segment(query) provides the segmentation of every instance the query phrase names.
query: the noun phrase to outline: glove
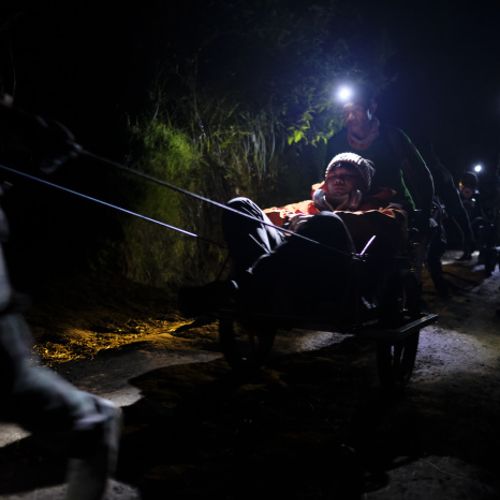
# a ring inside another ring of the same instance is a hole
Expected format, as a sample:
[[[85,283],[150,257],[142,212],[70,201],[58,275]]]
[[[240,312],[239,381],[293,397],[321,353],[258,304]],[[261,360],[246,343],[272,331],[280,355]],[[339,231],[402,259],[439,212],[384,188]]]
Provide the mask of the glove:
[[[70,159],[75,158],[81,150],[81,147],[75,142],[73,134],[63,125],[56,121],[47,121],[40,117],[35,117],[40,126],[36,135],[35,150],[35,156],[38,156],[40,170],[46,174],[51,174]]]
[[[30,166],[31,170],[40,169],[47,174],[52,173],[67,160],[74,157],[81,151],[81,147],[76,143],[73,136],[69,130],[58,122],[45,120],[42,117],[23,112],[12,106],[12,100],[5,98],[0,98],[0,146],[1,156],[0,161],[6,161],[15,165]]]
[[[301,226],[307,222],[312,216],[312,215],[293,214],[290,218],[287,227],[290,231],[297,232]]]

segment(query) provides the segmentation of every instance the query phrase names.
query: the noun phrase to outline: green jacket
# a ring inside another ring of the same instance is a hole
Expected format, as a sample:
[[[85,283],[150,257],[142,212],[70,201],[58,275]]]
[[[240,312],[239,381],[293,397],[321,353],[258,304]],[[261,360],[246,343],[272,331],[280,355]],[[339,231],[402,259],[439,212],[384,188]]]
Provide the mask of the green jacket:
[[[430,214],[434,192],[434,185],[432,176],[421,155],[406,134],[400,129],[380,125],[380,131],[378,136],[367,149],[357,150],[350,145],[347,138],[347,132],[345,128],[329,140],[327,147],[327,163],[336,155],[343,152],[353,152],[373,161],[376,171],[372,180],[372,190],[376,190],[382,187],[389,187],[395,189],[398,194],[394,201],[402,203],[405,208],[414,208],[421,209],[426,215]]]

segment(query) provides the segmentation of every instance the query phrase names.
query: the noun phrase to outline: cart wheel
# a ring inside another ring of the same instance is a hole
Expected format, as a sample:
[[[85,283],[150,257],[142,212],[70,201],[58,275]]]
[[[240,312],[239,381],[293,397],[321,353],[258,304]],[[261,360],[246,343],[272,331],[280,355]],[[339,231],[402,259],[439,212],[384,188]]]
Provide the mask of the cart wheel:
[[[378,341],[377,346],[377,362],[379,378],[382,387],[391,391],[401,391],[410,380],[413,370],[415,362],[419,339],[419,331],[416,331],[398,342],[392,343],[382,341]]]
[[[276,327],[255,322],[243,322],[239,320],[226,318],[222,318],[219,322],[219,339],[222,351],[226,360],[233,370],[240,372],[250,372],[259,368],[264,362],[272,347],[276,332]]]
[[[419,332],[418,330],[410,334],[399,340],[390,342],[381,340],[377,342],[377,363],[380,382],[383,388],[396,392],[400,391],[406,386],[410,379],[412,374],[415,362],[419,339]],[[416,318],[420,313],[420,303],[421,288],[414,274],[410,272],[400,276],[397,294],[398,321],[405,322]]]

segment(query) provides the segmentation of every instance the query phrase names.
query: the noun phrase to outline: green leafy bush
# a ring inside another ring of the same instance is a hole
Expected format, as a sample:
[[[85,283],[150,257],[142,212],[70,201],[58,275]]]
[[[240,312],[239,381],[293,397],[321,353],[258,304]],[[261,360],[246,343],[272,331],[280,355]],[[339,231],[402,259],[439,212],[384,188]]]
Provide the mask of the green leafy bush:
[[[234,0],[224,3],[209,1],[192,15],[190,10],[171,27],[181,37],[183,24],[189,23],[191,36],[187,45],[184,38],[170,39],[166,58],[151,89],[151,111],[130,124],[132,143],[131,163],[142,171],[222,203],[235,196],[248,196],[264,207],[303,199],[309,196],[311,184],[321,177],[325,163],[325,143],[340,127],[340,119],[332,110],[332,90],[335,83],[346,77],[362,80],[367,74],[378,83],[384,51],[374,43],[372,51],[366,51],[364,69],[359,65],[343,27],[334,21],[339,8],[335,2],[325,0],[301,5],[280,0],[247,2]],[[123,248],[128,276],[137,281],[163,285],[210,281],[216,277],[225,259],[225,249],[132,219],[125,223]],[[137,187],[135,207],[138,211],[222,243],[220,224],[221,210],[152,184]],[[365,61],[375,54],[375,72]]]

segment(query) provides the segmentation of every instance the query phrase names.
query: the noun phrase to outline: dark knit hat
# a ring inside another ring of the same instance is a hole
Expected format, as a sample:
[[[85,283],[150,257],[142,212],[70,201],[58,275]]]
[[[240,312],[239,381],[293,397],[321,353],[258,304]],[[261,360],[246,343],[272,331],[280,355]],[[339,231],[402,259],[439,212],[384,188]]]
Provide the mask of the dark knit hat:
[[[353,169],[359,174],[361,182],[359,189],[363,192],[369,191],[371,185],[371,181],[375,172],[374,165],[372,161],[364,158],[357,154],[349,152],[345,152],[336,155],[328,164],[325,174],[325,180],[332,174],[335,168],[342,167]]]
[[[478,186],[478,176],[473,172],[466,172],[463,176],[461,180],[461,183],[466,187],[468,187],[472,189],[476,189]]]

